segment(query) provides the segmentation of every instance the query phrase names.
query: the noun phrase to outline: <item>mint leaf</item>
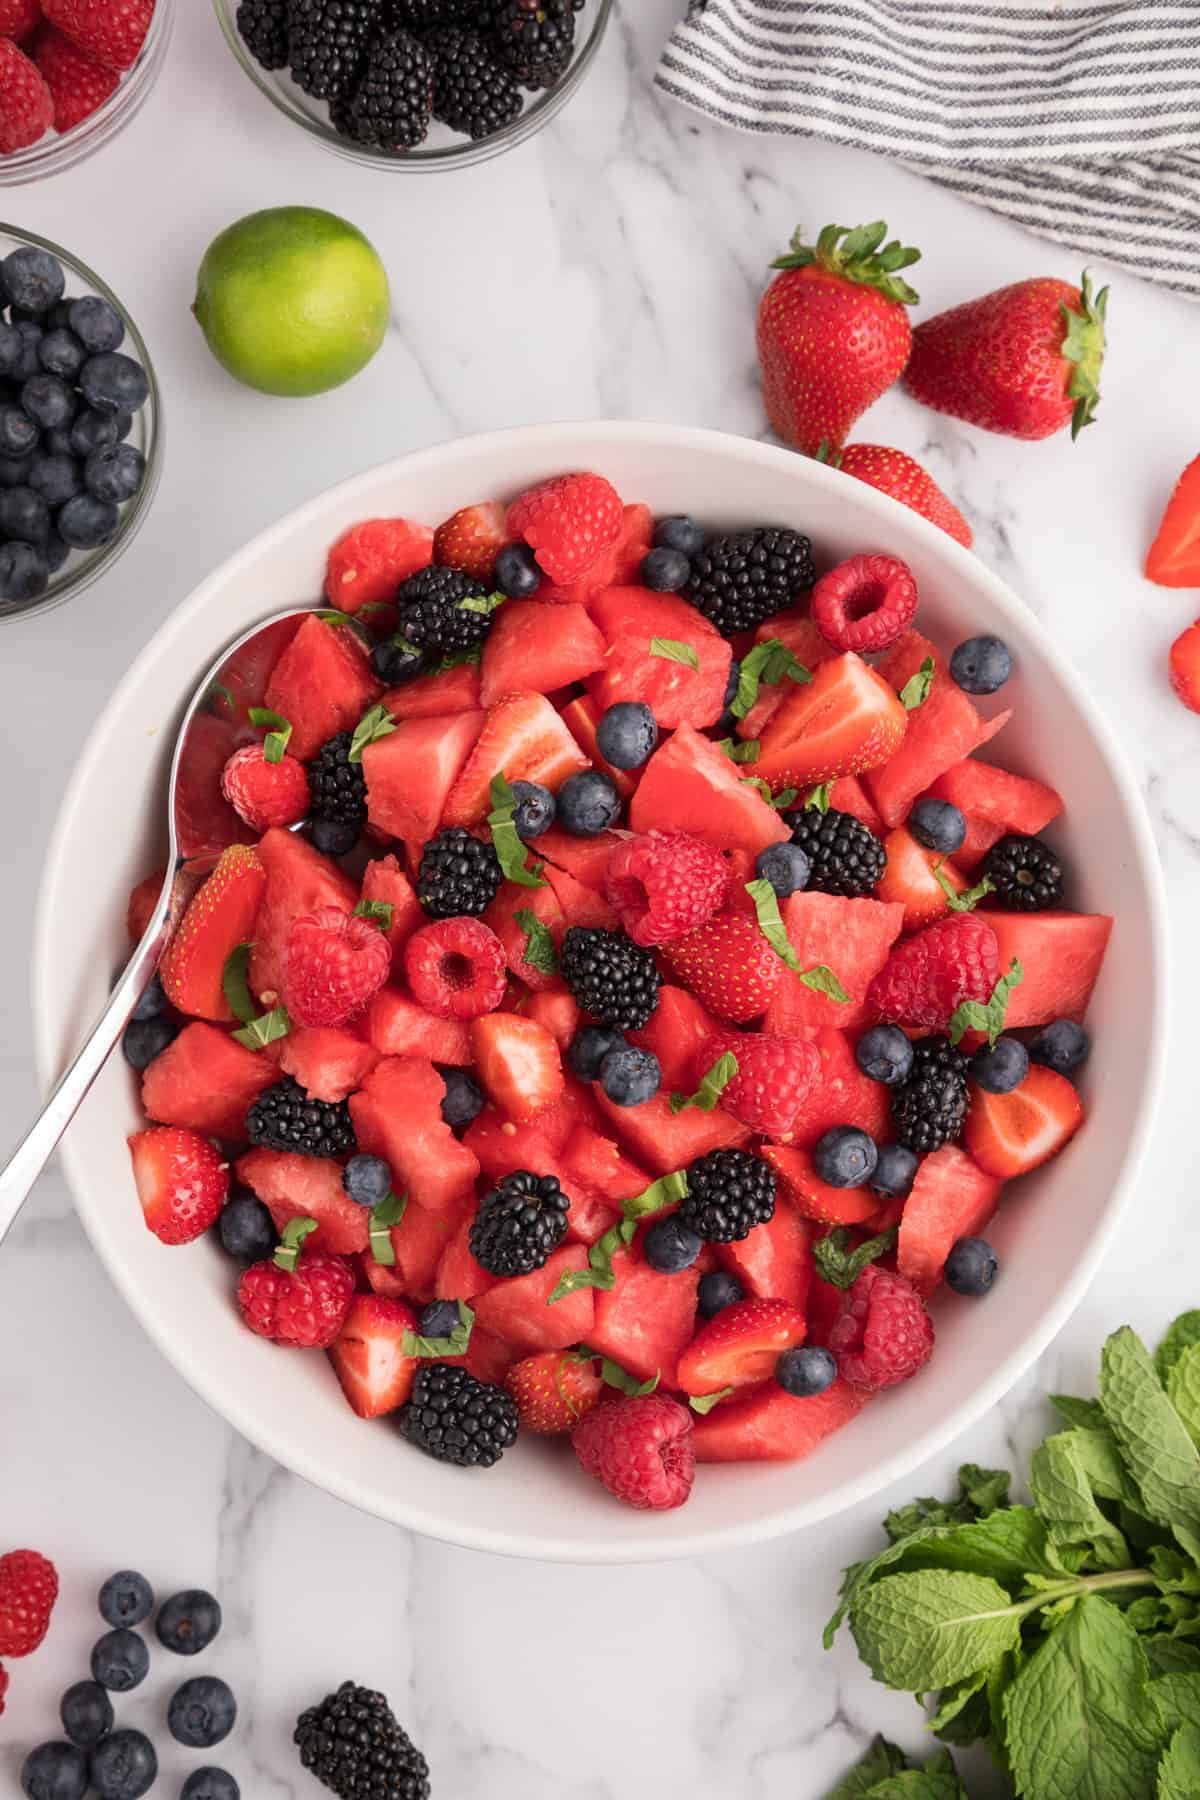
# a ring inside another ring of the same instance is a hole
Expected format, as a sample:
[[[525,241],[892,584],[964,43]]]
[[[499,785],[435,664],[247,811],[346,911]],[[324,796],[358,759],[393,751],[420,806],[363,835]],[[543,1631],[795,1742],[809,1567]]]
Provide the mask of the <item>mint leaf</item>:
[[[717,1404],[734,1392],[733,1387],[726,1387],[712,1393],[701,1396],[691,1396],[688,1403],[691,1409],[701,1416],[707,1415]]]
[[[836,1003],[844,1004],[849,1002],[850,997],[833,971],[826,964],[817,964],[808,969],[798,971],[799,979],[803,985],[824,995]]]
[[[1033,1454],[1028,1482],[1051,1542],[1062,1552],[1075,1552],[1102,1569],[1131,1568],[1133,1561],[1124,1536],[1097,1505],[1088,1472],[1084,1431],[1072,1431],[1049,1436]]]
[[[811,683],[812,675],[780,640],[772,638],[754,646],[740,662],[737,688],[729,710],[738,718],[744,718],[758,700],[760,683],[777,686],[786,678],[798,684]]]
[[[1143,1638],[1143,1645],[1150,1667],[1152,1677],[1173,1674],[1194,1674],[1200,1671],[1200,1646],[1190,1641],[1168,1636]],[[1200,1681],[1193,1690],[1196,1698],[1195,1722],[1200,1723]]]
[[[1151,1682],[1151,1691],[1167,1731],[1173,1731],[1182,1725],[1200,1726],[1200,1675],[1195,1667],[1182,1667],[1160,1675]],[[1195,1645],[1179,1639],[1166,1640],[1181,1650],[1195,1652]],[[1149,1653],[1151,1643],[1146,1643],[1143,1648]],[[1148,1657],[1152,1670],[1156,1664]]]
[[[964,1464],[958,1471],[959,1497],[944,1503],[931,1497],[918,1498],[904,1507],[890,1511],[884,1519],[884,1528],[891,1542],[897,1542],[924,1526],[970,1523],[1008,1506],[1011,1478],[1008,1471],[985,1469],[973,1464]]]
[[[500,592],[494,592],[485,596],[473,596],[465,598],[458,603],[458,610],[488,617],[505,604],[508,596]]]
[[[318,1221],[309,1217],[297,1217],[290,1220],[284,1228],[281,1241],[274,1254],[274,1263],[288,1274],[295,1270],[305,1238],[318,1228]]]
[[[1173,1734],[1158,1766],[1157,1800],[1195,1800],[1200,1791],[1200,1728],[1194,1725],[1183,1725]]]
[[[1107,1430],[1107,1426],[1103,1411],[1098,1400],[1062,1394],[1052,1394],[1048,1396],[1051,1403],[1068,1424],[1082,1428]]]
[[[837,1227],[818,1240],[813,1248],[813,1260],[818,1276],[840,1289],[847,1290],[870,1263],[889,1252],[897,1242],[899,1226],[894,1226],[887,1231],[862,1243],[855,1250],[850,1249],[851,1235],[847,1227]]]
[[[809,791],[804,803],[804,810],[815,810],[823,814],[830,809],[833,782],[826,782],[815,786]]]
[[[391,1228],[400,1224],[407,1208],[408,1197],[389,1192],[370,1212],[368,1228],[370,1252],[375,1263],[382,1266],[394,1266],[396,1260],[391,1234]]]
[[[550,931],[531,909],[525,908],[514,912],[515,921],[526,934],[526,946],[521,961],[549,976],[557,975],[559,964],[553,937]]]
[[[623,1220],[603,1234],[588,1250],[588,1266],[582,1270],[569,1270],[562,1275],[546,1302],[548,1306],[586,1287],[607,1291],[615,1286],[615,1275],[612,1265],[613,1255],[631,1243],[636,1229],[633,1221]]]
[[[1200,1538],[1200,1454],[1163,1389],[1145,1347],[1130,1327],[1123,1327],[1107,1339],[1101,1357],[1100,1400],[1109,1425],[1143,1501],[1143,1512],[1157,1523],[1169,1527],[1188,1554],[1195,1559]]]
[[[352,764],[361,763],[365,748],[396,731],[395,722],[384,706],[377,704],[366,712],[356,726],[347,755],[348,762]]]
[[[357,903],[353,910],[353,916],[361,917],[377,924],[380,930],[386,934],[391,928],[394,910],[394,903],[380,900],[363,898]]]
[[[1194,1443],[1200,1444],[1200,1344],[1188,1346],[1170,1369],[1167,1381],[1168,1395]]]
[[[608,1358],[601,1358],[600,1379],[629,1397],[640,1397],[654,1392],[659,1385],[661,1372],[657,1370],[653,1378],[640,1382],[614,1361]]]
[[[268,709],[260,707],[248,708],[248,719],[254,726],[266,726],[271,728],[263,743],[263,755],[266,762],[273,764],[280,762],[286,752],[292,733],[292,725],[285,717]]]
[[[716,1108],[726,1087],[738,1074],[738,1061],[733,1051],[726,1051],[718,1057],[702,1078],[695,1092],[689,1096],[679,1093],[672,1093],[669,1104],[671,1112],[676,1115],[689,1108],[694,1107],[709,1114]]]
[[[1200,1342],[1200,1310],[1191,1310],[1179,1315],[1171,1324],[1155,1352],[1155,1365],[1161,1381],[1166,1386],[1171,1370],[1187,1348]]]
[[[743,784],[753,786],[769,806],[773,803],[773,796],[771,787],[764,779],[750,776],[740,778]]]
[[[786,787],[769,802],[773,809],[779,811],[785,811],[793,805],[798,796],[798,790],[794,787]]]
[[[668,1206],[685,1198],[688,1192],[686,1171],[680,1170],[659,1178],[640,1194],[622,1202],[622,1211],[626,1223],[633,1224],[662,1211]]]
[[[964,913],[972,911],[979,901],[994,891],[994,881],[986,874],[978,884],[961,892],[955,889],[943,870],[944,857],[934,865],[932,871],[947,900],[950,910],[955,913]]]
[[[868,1586],[854,1600],[850,1624],[860,1655],[875,1677],[888,1685],[914,1692],[945,1687],[990,1666],[1020,1641],[1020,1611],[1000,1584],[989,1577],[941,1569],[895,1574]]]
[[[513,823],[515,804],[511,786],[502,772],[491,779],[489,792],[492,806],[487,822],[491,830],[493,845],[505,879],[529,889],[548,885],[541,875],[542,864],[536,862],[531,872],[526,866],[526,846],[520,838]]]
[[[784,963],[797,974],[801,973],[801,966],[789,939],[780,914],[778,896],[767,879],[756,879],[744,884],[744,889],[754,904],[759,928]]]
[[[925,1764],[888,1777],[878,1782],[869,1791],[869,1800],[968,1800],[966,1792],[959,1780],[949,1753],[944,1750]]]
[[[718,741],[718,748],[735,764],[752,763],[757,760],[761,747],[760,739],[751,739],[740,742],[731,736]]]
[[[935,665],[933,657],[927,657],[923,661],[919,669],[899,691],[899,698],[906,710],[913,710],[920,707],[927,700],[934,681]]]
[[[482,659],[482,644],[477,643],[464,649],[449,653],[441,658],[438,662],[428,673],[432,675],[442,674],[455,667],[471,665],[478,666]]]
[[[907,1757],[897,1746],[880,1736],[876,1736],[861,1759],[826,1796],[824,1800],[868,1800],[878,1782],[891,1775],[903,1772],[908,1768]]]
[[[696,651],[692,645],[670,638],[655,636],[650,640],[650,656],[682,664],[696,671],[699,671],[699,659]]]
[[[937,1692],[935,1708],[927,1722],[927,1729],[949,1742],[969,1744],[986,1735],[990,1727],[990,1714],[985,1691],[989,1677],[989,1671],[980,1671]]]
[[[986,1005],[973,1001],[963,1001],[954,1011],[949,1019],[948,1032],[951,1043],[956,1047],[968,1030],[978,1030],[987,1033],[989,1045],[993,1046],[1004,1030],[1009,995],[1023,980],[1023,967],[1015,957],[1010,963],[1008,972],[999,978]]]
[[[447,1357],[465,1354],[469,1346],[475,1318],[472,1308],[462,1301],[458,1301],[458,1322],[448,1337],[438,1338],[427,1338],[406,1330],[402,1335],[400,1355],[423,1360],[441,1360]]]
[[[236,1041],[248,1048],[257,1051],[288,1034],[292,1026],[286,1006],[279,1005],[270,1011],[247,1022],[245,1026],[231,1035]]]
[[[222,990],[226,1001],[234,1015],[242,1024],[249,1025],[255,1018],[258,1011],[257,1005],[249,990],[247,975],[251,944],[247,942],[238,944],[229,954],[225,962],[222,975]]]

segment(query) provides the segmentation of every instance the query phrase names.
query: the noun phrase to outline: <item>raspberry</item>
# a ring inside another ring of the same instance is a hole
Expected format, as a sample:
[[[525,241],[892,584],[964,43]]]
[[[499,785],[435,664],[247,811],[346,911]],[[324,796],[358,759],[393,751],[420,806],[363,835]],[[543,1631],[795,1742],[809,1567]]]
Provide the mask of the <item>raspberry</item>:
[[[533,548],[537,562],[553,583],[572,583],[618,538],[623,521],[623,507],[619,496],[609,482],[597,474],[578,473],[557,477],[523,493],[509,508],[506,525],[510,537],[523,539]]]
[[[755,1131],[777,1136],[790,1132],[797,1112],[821,1078],[821,1056],[813,1043],[764,1033],[730,1033],[712,1039],[696,1063],[696,1082],[728,1050],[737,1057],[738,1071],[721,1094],[721,1107]]]
[[[504,948],[496,934],[478,919],[464,916],[431,923],[415,932],[404,947],[405,972],[409,987],[418,1004],[440,1017],[472,1019],[493,1011],[500,1004],[508,981]]]
[[[286,753],[278,762],[267,761],[261,745],[249,744],[234,752],[225,765],[222,777],[222,791],[241,819],[254,830],[263,831],[272,826],[288,826],[305,818],[309,804],[309,784],[304,765]]]
[[[287,935],[284,999],[292,1019],[309,1026],[339,1026],[361,1012],[386,980],[390,970],[390,943],[374,921],[346,914],[335,907],[326,907],[293,921]]]
[[[620,842],[608,862],[605,884],[606,897],[617,912],[630,939],[644,946],[663,944],[683,937],[703,924],[720,908],[728,886],[728,868],[718,849],[684,833],[662,834],[652,833]]]
[[[0,1654],[12,1657],[25,1656],[37,1648],[45,1636],[58,1592],[58,1577],[53,1563],[36,1551],[21,1548],[0,1557]]]
[[[244,1272],[238,1287],[238,1302],[245,1322],[252,1331],[275,1342],[301,1348],[327,1348],[341,1332],[355,1292],[355,1277],[347,1259],[321,1251],[303,1252],[291,1273],[269,1260],[256,1263]]]
[[[119,82],[118,74],[75,45],[61,33],[50,27],[40,37],[34,50],[34,61],[49,89],[53,100],[55,127],[61,133],[71,130],[98,109],[115,90]]]
[[[80,48],[111,69],[123,70],[132,66],[140,51],[153,16],[155,0],[41,0],[44,16]]]
[[[919,1295],[907,1278],[871,1263],[843,1297],[840,1310],[828,1332],[828,1347],[837,1359],[840,1374],[854,1386],[871,1391],[895,1385],[914,1376],[930,1357],[934,1341],[934,1325]]]
[[[1001,971],[997,937],[986,920],[972,914],[944,919],[899,944],[870,984],[866,1001],[878,1017],[909,1026],[944,1029],[957,1006],[966,999],[987,1003]]]
[[[0,0],[0,37],[8,38],[18,42],[31,33],[41,20],[41,10],[39,0]]]
[[[367,520],[349,529],[332,547],[328,555],[323,592],[332,605],[353,614],[367,604],[380,605],[394,601],[399,584],[431,562],[434,535],[431,529],[397,517]]]
[[[616,1497],[641,1510],[667,1510],[683,1504],[689,1497],[695,1474],[695,1453],[691,1412],[667,1395],[655,1394],[598,1405],[575,1428],[571,1440],[581,1465]]]
[[[0,37],[0,153],[11,153],[35,143],[54,122],[54,108],[51,93],[43,77],[30,59],[8,39]]]
[[[883,650],[894,645],[911,623],[919,603],[915,580],[908,566],[898,559],[878,554],[855,555],[828,572],[815,583],[811,600],[811,613],[823,637],[839,650],[863,653]]]

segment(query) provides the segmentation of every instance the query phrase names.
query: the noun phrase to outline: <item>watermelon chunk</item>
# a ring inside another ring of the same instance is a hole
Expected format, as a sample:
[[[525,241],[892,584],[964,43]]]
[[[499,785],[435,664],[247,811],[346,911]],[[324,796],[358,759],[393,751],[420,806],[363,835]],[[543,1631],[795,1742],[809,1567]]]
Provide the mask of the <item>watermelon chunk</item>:
[[[380,1060],[380,1052],[356,1032],[336,1027],[296,1027],[279,1042],[279,1065],[283,1072],[292,1076],[311,1098],[331,1102],[343,1100],[358,1087]]]
[[[266,888],[258,915],[248,971],[249,984],[264,1005],[275,1005],[283,987],[287,935],[293,920],[326,906],[350,913],[359,898],[354,882],[331,860],[321,855],[304,837],[281,828],[270,828],[261,838],[257,852],[267,872]]]
[[[288,751],[302,761],[313,756],[327,740],[345,729],[351,731],[382,691],[382,684],[373,675],[366,652],[354,632],[311,615],[303,623],[276,664],[266,690],[266,706],[288,719],[293,729]]]
[[[619,921],[615,912],[601,893],[594,888],[586,885],[566,870],[547,864],[542,872],[561,910],[565,926],[594,927],[609,930],[617,929]]]
[[[472,1331],[467,1351],[461,1357],[449,1357],[444,1359],[448,1364],[465,1366],[476,1379],[494,1385],[503,1385],[509,1370],[519,1358],[521,1352],[492,1333],[480,1328],[477,1321]]]
[[[367,787],[367,810],[370,823],[388,835],[423,842],[432,836],[441,818],[448,797],[483,729],[485,714],[476,710],[462,713],[403,719],[392,733],[365,748],[362,765]]]
[[[542,1268],[527,1276],[501,1281],[479,1297],[475,1310],[478,1326],[524,1352],[566,1348],[586,1340],[591,1344],[594,1315],[594,1290],[585,1287],[550,1304],[550,1296],[564,1273],[582,1271],[587,1265],[587,1250],[581,1245],[567,1245],[554,1252]]]
[[[852,814],[877,836],[883,837],[885,827],[862,782],[857,776],[841,776],[832,783],[830,794],[830,806],[835,810]]]
[[[556,869],[573,876],[577,882],[597,892],[603,892],[608,862],[619,841],[615,832],[605,831],[592,838],[577,838],[553,826],[530,844],[535,855]]]
[[[395,1260],[395,1265],[378,1265],[370,1254],[362,1258],[361,1265],[371,1289],[391,1297],[405,1297],[424,1304],[435,1297],[436,1275],[446,1250],[474,1209],[473,1198],[446,1207],[431,1209],[421,1205],[410,1196],[401,1223],[390,1231]]]
[[[560,708],[561,715],[583,753],[593,765],[608,775],[623,798],[629,799],[637,786],[639,772],[617,769],[600,756],[597,746],[597,728],[601,714],[600,709],[590,695],[579,695]],[[572,840],[584,844],[592,840]]]
[[[948,1144],[922,1158],[901,1216],[897,1250],[897,1268],[926,1296],[940,1283],[947,1255],[958,1238],[980,1234],[993,1216],[1002,1182],[984,1173],[961,1148]]]
[[[498,1278],[485,1269],[476,1259],[470,1249],[469,1241],[473,1217],[467,1217],[444,1251],[437,1269],[435,1286],[437,1299],[460,1300],[471,1303],[480,1295],[497,1285]]]
[[[658,1007],[646,1026],[627,1034],[630,1042],[657,1055],[662,1071],[662,1087],[668,1094],[675,1090],[691,1092],[690,1083],[698,1059],[709,1043],[727,1029],[686,989],[665,983],[660,989]]]
[[[617,702],[635,700],[649,704],[661,731],[685,724],[700,728],[711,725],[721,716],[732,658],[731,646],[701,614],[681,597],[634,586],[610,589],[596,597],[590,611],[608,644],[602,668],[589,682],[590,694],[602,713]],[[698,667],[652,653],[650,644],[656,638],[687,646],[695,656]]]
[[[393,969],[398,968],[403,947],[413,932],[429,921],[417,899],[412,885],[396,857],[389,854],[368,863],[363,871],[361,897],[365,901],[380,901],[392,907],[391,921],[386,933],[393,955]]]
[[[518,912],[530,912],[550,933],[557,951],[566,928],[566,921],[553,889],[549,886],[531,889],[506,881],[483,915],[484,923],[500,938],[509,970],[531,990],[548,989],[558,982],[557,974],[539,968],[526,960],[529,938],[526,928],[515,918]]]
[[[463,1135],[462,1143],[474,1155],[485,1174],[496,1180],[521,1169],[539,1175],[562,1176],[558,1153],[561,1146],[542,1127],[543,1118],[519,1124],[489,1105],[474,1120]]]
[[[793,948],[804,969],[824,964],[832,969],[850,998],[841,1003],[804,985],[795,973],[786,970],[769,1004],[764,1029],[792,1037],[805,1029],[826,1026],[841,1030],[852,1030],[867,1019],[866,995],[871,981],[886,962],[889,950],[903,928],[904,907],[867,898],[849,899],[815,891],[795,893],[785,899],[780,910]]]
[[[304,1250],[318,1249],[337,1254],[354,1254],[368,1249],[368,1210],[349,1199],[342,1186],[342,1168],[338,1162],[256,1147],[237,1160],[236,1177],[266,1204],[280,1234],[291,1219],[308,1216],[316,1220],[319,1227],[304,1240]]]
[[[772,1166],[789,1199],[801,1216],[829,1226],[858,1224],[872,1216],[879,1206],[878,1196],[867,1187],[835,1187],[819,1179],[808,1152],[794,1146],[763,1145],[761,1154]]]
[[[790,829],[756,789],[743,781],[739,768],[712,742],[685,723],[650,757],[630,806],[629,823],[633,832],[684,831],[724,851],[735,846],[755,855],[769,845],[790,838]]]
[[[176,819],[181,855],[187,860],[211,857],[233,843],[252,843],[257,835],[241,819],[223,794],[221,780],[226,762],[235,751],[257,735],[215,712],[199,713],[188,729],[186,754],[176,792]]]
[[[974,870],[994,843],[1006,833],[1036,835],[1063,812],[1063,802],[1056,790],[1041,782],[969,758],[953,765],[932,784],[929,794],[958,806],[967,820],[967,838],[955,857],[956,864],[968,873]]]
[[[525,1015],[545,1028],[556,1041],[561,1051],[565,1052],[577,1031],[580,1018],[580,1010],[574,998],[561,980],[555,979],[546,986],[521,1001],[521,1009]]]
[[[878,672],[898,693],[928,658],[935,664],[934,680],[926,701],[908,713],[908,728],[901,746],[883,767],[872,770],[866,777],[866,787],[885,824],[891,829],[904,821],[914,800],[946,771],[994,736],[1011,715],[1007,712],[990,721],[984,721],[966,694],[951,680],[944,660],[931,642],[916,631],[908,631],[882,662]]]
[[[623,1154],[616,1142],[585,1123],[575,1128],[563,1149],[562,1156],[563,1175],[568,1184],[574,1182],[593,1190],[615,1204],[640,1195],[651,1185],[651,1177],[644,1168]]]
[[[811,1149],[824,1131],[837,1124],[851,1124],[860,1127],[878,1142],[885,1141],[889,1135],[890,1107],[888,1088],[864,1075],[858,1068],[851,1042],[843,1033],[826,1028],[815,1033],[813,1039],[821,1059],[822,1076],[799,1110],[792,1126],[792,1143],[802,1149]]]
[[[557,789],[571,775],[586,768],[587,762],[564,722],[547,699],[539,693],[512,694],[491,708],[477,741],[447,797],[441,812],[444,825],[472,826],[482,821],[491,808],[490,785],[493,777],[502,772],[510,783],[523,779]]]
[[[381,703],[395,720],[444,715],[480,709],[480,670],[476,664],[458,664],[439,673],[423,676],[412,682],[390,689],[382,695]]]
[[[641,1382],[659,1375],[662,1387],[675,1387],[679,1357],[690,1342],[695,1329],[699,1271],[695,1266],[676,1275],[662,1275],[645,1263],[639,1238],[630,1249],[620,1251],[613,1257],[614,1286],[610,1291],[596,1290],[594,1326],[585,1334],[588,1347],[611,1358]]]
[[[551,610],[538,600],[510,600],[499,612],[484,645],[481,672],[481,704],[489,708],[511,694],[547,693],[585,679],[603,664],[606,642],[583,606],[577,603],[556,606]]]
[[[822,1394],[801,1400],[789,1395],[773,1381],[746,1396],[723,1403],[695,1421],[694,1438],[697,1460],[702,1463],[799,1460],[811,1454],[825,1439],[856,1416],[871,1396],[838,1377]]]
[[[722,1266],[738,1278],[749,1296],[783,1301],[805,1313],[813,1270],[811,1229],[799,1212],[782,1194],[777,1199],[775,1214],[771,1221],[754,1227],[742,1240],[715,1246],[717,1257]]]
[[[434,531],[428,526],[399,517],[364,520],[351,527],[329,548],[323,590],[330,604],[348,614],[355,614],[366,604],[374,606],[393,601],[398,584],[430,563],[434,547]]]
[[[301,627],[303,617],[293,616],[276,621],[274,625],[261,629],[223,665],[220,676],[220,691],[215,691],[208,703],[213,712],[234,722],[245,721],[248,709],[264,705],[269,679],[276,664]],[[245,735],[247,740],[254,734],[247,724]]]
[[[425,1011],[411,997],[394,987],[386,986],[377,993],[367,1009],[365,1027],[370,1042],[384,1056],[423,1056],[437,1062],[465,1068],[473,1061],[468,1024],[460,1020],[439,1018]]]
[[[1102,965],[1113,923],[1112,917],[1055,911],[1021,914],[988,909],[986,916],[996,935],[1001,969],[1007,969],[1013,957],[1020,961],[1024,972],[1023,982],[1010,993],[1006,1022],[1010,1029],[1044,1024],[1061,1017],[1082,1019]]]
[[[361,1090],[350,1097],[349,1106],[361,1150],[384,1157],[393,1172],[395,1192],[404,1193],[430,1211],[450,1210],[474,1201],[474,1183],[480,1169],[477,1159],[454,1135],[442,1118],[441,1106],[446,1086],[430,1060],[419,1056],[385,1058],[366,1079]]]
[[[694,1108],[675,1115],[671,1113],[668,1094],[662,1091],[651,1100],[634,1107],[615,1106],[597,1085],[592,1089],[598,1106],[607,1119],[614,1135],[636,1159],[658,1176],[684,1168],[698,1157],[714,1149],[740,1146],[749,1138],[749,1130],[718,1105],[710,1114]]]
[[[148,1119],[165,1124],[188,1127],[201,1133],[234,1142],[245,1141],[245,1113],[261,1091],[278,1079],[279,1071],[271,1057],[247,1049],[222,1029],[202,1021],[187,1024],[175,1039],[149,1064],[142,1078],[141,1103]]]

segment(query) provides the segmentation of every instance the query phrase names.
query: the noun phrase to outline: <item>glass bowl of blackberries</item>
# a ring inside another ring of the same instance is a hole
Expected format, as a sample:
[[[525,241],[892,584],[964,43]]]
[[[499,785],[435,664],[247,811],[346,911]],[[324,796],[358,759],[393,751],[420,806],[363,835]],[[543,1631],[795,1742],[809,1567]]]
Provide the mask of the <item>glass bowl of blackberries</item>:
[[[438,170],[480,163],[525,141],[556,115],[582,82],[599,49],[615,0],[213,0],[226,40],[246,75],[284,115],[334,151],[372,168]]]
[[[55,606],[93,582],[129,545],[150,505],[158,478],[162,436],[161,403],[153,369],[142,334],[116,295],[96,273],[55,245],[22,228],[0,223],[0,620]]]

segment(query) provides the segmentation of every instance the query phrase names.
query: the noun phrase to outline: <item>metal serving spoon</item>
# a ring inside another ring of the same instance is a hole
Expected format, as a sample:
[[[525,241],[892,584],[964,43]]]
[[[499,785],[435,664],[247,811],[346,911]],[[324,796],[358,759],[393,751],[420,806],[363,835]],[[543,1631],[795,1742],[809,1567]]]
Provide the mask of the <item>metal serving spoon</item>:
[[[133,1010],[154,975],[193,892],[227,845],[255,838],[220,793],[220,771],[228,755],[241,744],[256,740],[240,696],[257,669],[260,675],[287,641],[289,624],[312,610],[304,607],[271,616],[227,646],[200,680],[182,717],[171,765],[168,798],[168,857],[164,883],[148,924],[83,1047],[58,1081],[41,1113],[0,1172],[0,1237],[2,1241],[37,1178],[121,1036]]]

